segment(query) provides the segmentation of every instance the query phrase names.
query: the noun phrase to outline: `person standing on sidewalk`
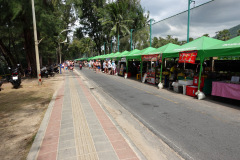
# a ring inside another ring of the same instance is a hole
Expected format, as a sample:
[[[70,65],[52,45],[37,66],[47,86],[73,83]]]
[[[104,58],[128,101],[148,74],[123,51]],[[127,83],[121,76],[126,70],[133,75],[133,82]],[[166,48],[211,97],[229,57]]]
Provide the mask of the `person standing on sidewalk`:
[[[103,74],[105,72],[106,74],[106,61],[104,59],[103,66]]]
[[[115,75],[116,66],[115,61],[112,61],[112,75]]]
[[[108,74],[111,74],[112,64],[111,65],[111,60],[109,60],[108,63]]]

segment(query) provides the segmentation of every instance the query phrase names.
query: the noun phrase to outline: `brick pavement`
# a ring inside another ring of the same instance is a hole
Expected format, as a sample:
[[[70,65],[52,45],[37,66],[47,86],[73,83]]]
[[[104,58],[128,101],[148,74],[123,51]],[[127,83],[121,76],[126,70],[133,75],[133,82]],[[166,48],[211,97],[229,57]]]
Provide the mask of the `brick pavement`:
[[[44,118],[40,129],[27,158],[29,160],[87,160],[135,160],[139,159],[136,154],[132,149],[104,111],[83,82],[77,75],[72,72],[65,72],[65,83],[59,90],[56,96],[56,99],[51,110],[49,108],[46,115],[49,115],[48,119]]]

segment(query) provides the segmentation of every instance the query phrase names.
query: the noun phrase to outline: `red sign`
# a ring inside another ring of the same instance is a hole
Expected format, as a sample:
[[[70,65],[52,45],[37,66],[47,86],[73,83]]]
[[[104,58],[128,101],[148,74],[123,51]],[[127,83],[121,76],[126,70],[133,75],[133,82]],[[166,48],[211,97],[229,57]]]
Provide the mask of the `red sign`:
[[[184,52],[180,52],[179,55],[179,59],[178,63],[189,63],[194,64],[197,56],[197,51],[182,51]]]
[[[158,57],[158,54],[154,55],[143,55],[142,57],[142,61],[157,61]]]

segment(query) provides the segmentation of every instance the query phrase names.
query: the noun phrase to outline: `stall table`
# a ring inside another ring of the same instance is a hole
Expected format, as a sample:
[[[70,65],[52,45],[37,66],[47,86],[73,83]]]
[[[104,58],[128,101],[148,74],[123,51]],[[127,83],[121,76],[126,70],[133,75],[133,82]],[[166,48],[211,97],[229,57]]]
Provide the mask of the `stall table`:
[[[186,92],[186,86],[189,85],[193,85],[193,80],[189,80],[188,79],[184,80],[180,80],[177,82],[183,86],[183,93],[185,96]]]
[[[216,82],[212,82],[212,95],[215,96],[225,97],[228,98],[240,100],[240,84],[231,83],[219,81],[214,81]]]

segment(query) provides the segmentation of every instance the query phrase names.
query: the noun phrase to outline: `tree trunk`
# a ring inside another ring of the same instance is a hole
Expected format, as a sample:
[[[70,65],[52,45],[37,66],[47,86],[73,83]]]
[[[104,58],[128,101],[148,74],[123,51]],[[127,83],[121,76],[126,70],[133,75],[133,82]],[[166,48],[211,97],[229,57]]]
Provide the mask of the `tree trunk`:
[[[31,68],[32,74],[33,76],[37,76],[36,62],[36,58],[33,45],[33,40],[32,31],[30,29],[26,28],[23,29],[24,35],[24,46],[26,54],[26,56],[28,64],[28,68],[32,67]]]
[[[4,44],[1,38],[0,40],[0,50],[6,61],[9,67],[10,66],[11,67],[16,66],[16,61],[14,57],[10,52],[6,46]]]

